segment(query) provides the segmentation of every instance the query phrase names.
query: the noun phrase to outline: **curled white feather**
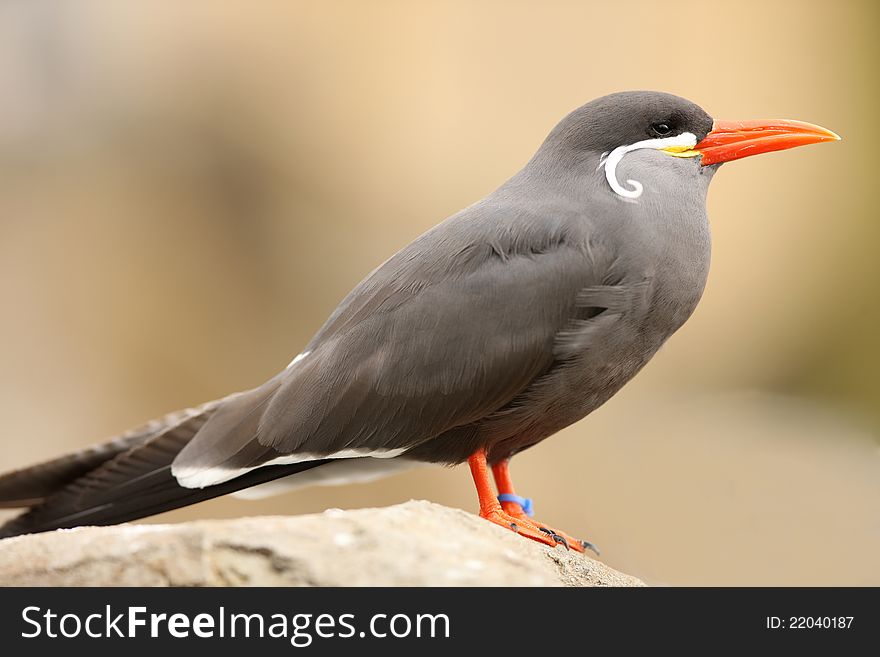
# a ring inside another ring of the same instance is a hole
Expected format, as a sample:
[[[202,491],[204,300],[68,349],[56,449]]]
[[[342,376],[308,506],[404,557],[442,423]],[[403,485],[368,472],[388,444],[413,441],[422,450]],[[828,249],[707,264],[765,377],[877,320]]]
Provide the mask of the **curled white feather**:
[[[618,182],[616,171],[617,166],[624,156],[631,151],[648,148],[659,150],[666,149],[676,152],[680,152],[693,148],[696,144],[696,137],[691,133],[685,132],[673,137],[643,140],[629,145],[619,146],[601,158],[599,166],[604,166],[606,179],[613,191],[624,198],[635,199],[643,193],[643,185],[636,180],[628,179],[625,183],[632,189],[628,189]]]

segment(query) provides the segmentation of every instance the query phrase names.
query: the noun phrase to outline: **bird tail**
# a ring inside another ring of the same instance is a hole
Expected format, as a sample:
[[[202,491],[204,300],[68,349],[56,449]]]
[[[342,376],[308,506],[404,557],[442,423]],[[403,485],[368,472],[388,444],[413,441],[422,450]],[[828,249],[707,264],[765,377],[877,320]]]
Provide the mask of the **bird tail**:
[[[134,520],[209,499],[316,467],[328,461],[322,460],[258,468],[235,479],[200,489],[182,488],[171,473],[171,463],[179,452],[205,424],[220,402],[211,402],[203,406],[172,414],[98,446],[0,476],[0,507],[31,507],[23,513],[0,526],[0,538],[84,525],[108,525]]]
[[[76,480],[123,453],[144,444],[172,427],[176,426],[197,415],[211,413],[217,402],[211,402],[200,407],[178,411],[135,428],[97,445],[63,455],[54,459],[16,470],[0,475],[0,508],[19,508],[37,505],[50,495],[59,491]]]

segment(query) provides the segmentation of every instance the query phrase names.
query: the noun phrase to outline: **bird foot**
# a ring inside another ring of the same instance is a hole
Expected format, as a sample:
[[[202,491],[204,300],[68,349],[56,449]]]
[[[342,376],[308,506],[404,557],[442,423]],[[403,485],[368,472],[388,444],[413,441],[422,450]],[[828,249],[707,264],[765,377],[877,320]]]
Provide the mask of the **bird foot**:
[[[567,534],[547,527],[531,518],[522,512],[516,512],[510,513],[502,509],[493,509],[486,513],[480,513],[481,517],[515,532],[520,535],[550,546],[562,545],[568,549],[583,553],[589,548],[598,555],[600,551],[591,543],[574,538]]]
[[[493,523],[510,530],[520,535],[550,546],[556,546],[566,539],[558,540],[558,535],[548,532],[543,531],[526,517],[524,518],[512,516],[500,509],[496,509],[488,512],[481,512],[480,516],[485,519]]]

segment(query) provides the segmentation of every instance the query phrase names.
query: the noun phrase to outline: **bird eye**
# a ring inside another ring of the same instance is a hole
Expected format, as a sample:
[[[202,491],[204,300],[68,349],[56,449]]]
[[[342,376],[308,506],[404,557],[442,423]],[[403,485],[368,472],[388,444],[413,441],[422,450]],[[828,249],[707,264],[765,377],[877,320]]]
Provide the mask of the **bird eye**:
[[[656,122],[651,125],[651,128],[654,133],[662,137],[668,136],[672,133],[672,129],[667,122]]]

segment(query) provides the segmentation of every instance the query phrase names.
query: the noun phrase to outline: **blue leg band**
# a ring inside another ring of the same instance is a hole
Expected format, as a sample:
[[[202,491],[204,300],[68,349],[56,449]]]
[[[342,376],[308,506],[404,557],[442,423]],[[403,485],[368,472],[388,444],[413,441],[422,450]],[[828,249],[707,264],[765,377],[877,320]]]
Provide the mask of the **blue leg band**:
[[[511,502],[519,504],[522,508],[524,513],[528,516],[532,517],[534,515],[532,499],[519,496],[515,494],[506,493],[497,495],[498,502]]]

